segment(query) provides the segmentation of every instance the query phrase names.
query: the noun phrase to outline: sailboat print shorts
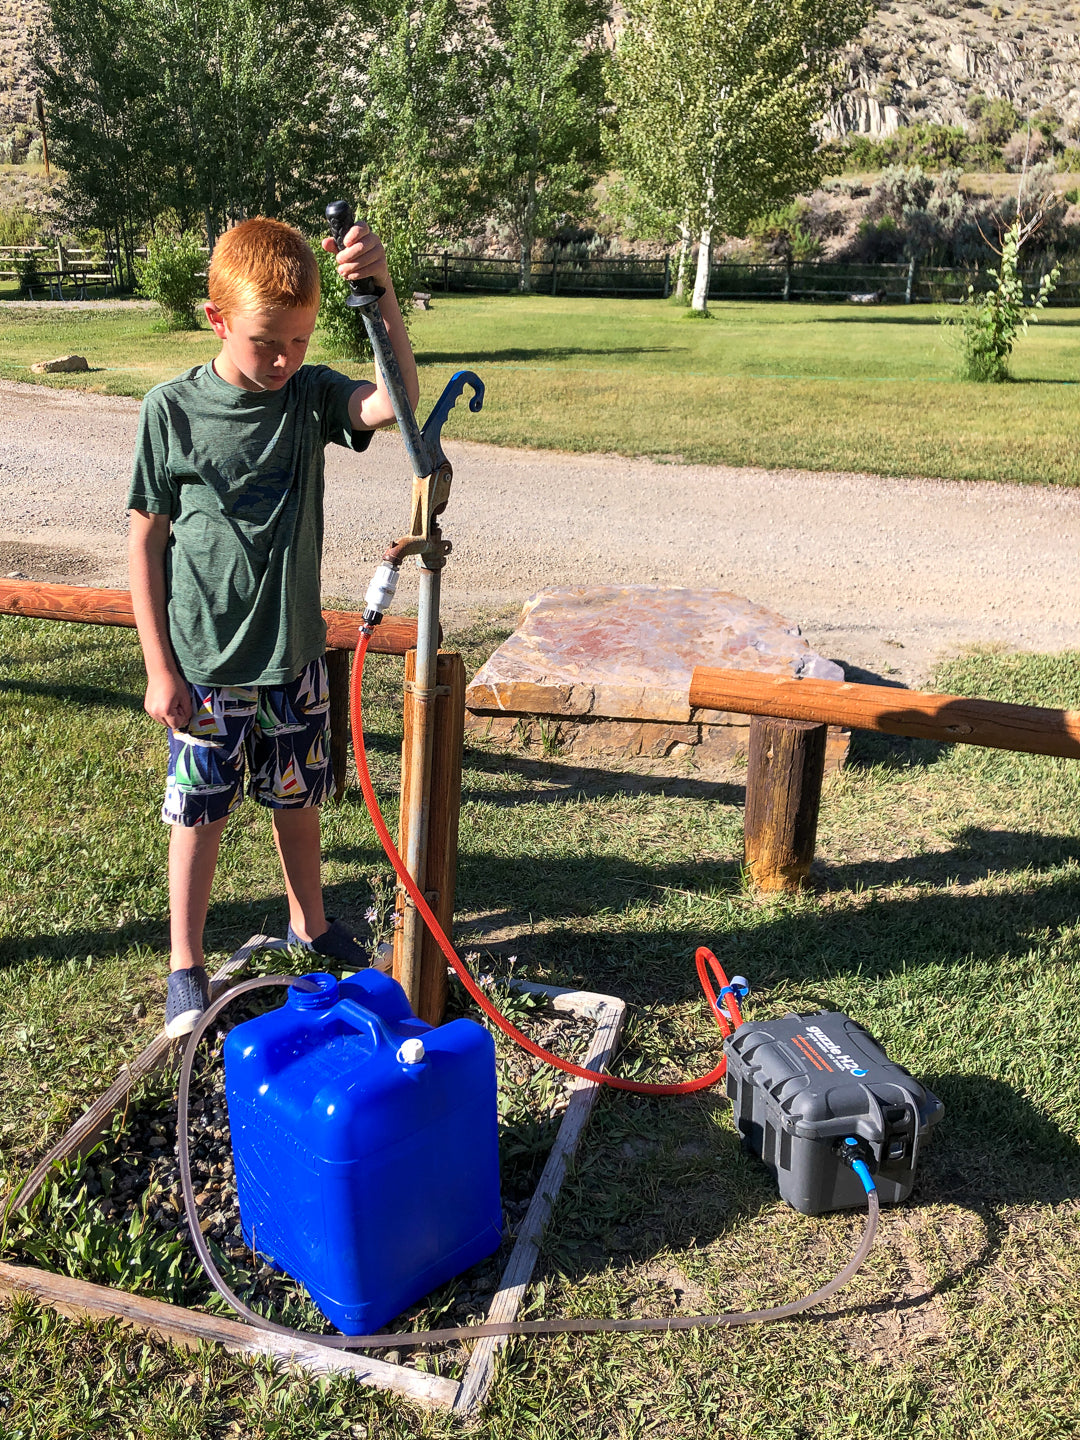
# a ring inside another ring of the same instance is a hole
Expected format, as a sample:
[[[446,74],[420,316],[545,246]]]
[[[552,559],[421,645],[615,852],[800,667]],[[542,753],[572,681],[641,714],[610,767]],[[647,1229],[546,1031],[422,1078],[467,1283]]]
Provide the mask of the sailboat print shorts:
[[[170,824],[192,827],[222,820],[242,803],[245,771],[249,773],[248,794],[270,809],[320,806],[333,788],[329,724],[329,693],[325,660],[321,657],[309,663],[298,678],[286,684],[261,687],[214,687],[189,683],[194,714],[183,731],[170,730],[168,775],[162,819]]]

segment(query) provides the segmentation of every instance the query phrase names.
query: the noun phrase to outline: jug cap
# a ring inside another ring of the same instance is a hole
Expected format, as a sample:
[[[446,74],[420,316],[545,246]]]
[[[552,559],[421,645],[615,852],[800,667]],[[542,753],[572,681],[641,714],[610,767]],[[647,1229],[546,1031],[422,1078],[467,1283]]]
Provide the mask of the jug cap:
[[[307,1011],[327,1009],[337,1002],[339,987],[336,978],[328,972],[312,972],[301,978],[315,984],[317,988],[313,990],[302,990],[294,985],[290,986],[287,993],[288,1003],[294,1008]]]

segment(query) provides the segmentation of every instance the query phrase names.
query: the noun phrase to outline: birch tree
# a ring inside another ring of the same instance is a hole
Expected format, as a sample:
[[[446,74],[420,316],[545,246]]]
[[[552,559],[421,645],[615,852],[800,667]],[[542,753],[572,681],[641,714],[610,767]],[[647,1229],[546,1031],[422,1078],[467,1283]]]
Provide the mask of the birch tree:
[[[867,0],[633,0],[626,0],[625,20],[610,69],[610,91],[615,107],[614,157],[630,181],[647,190],[656,206],[681,217],[700,241],[692,308],[706,312],[713,240],[718,232],[741,237],[754,217],[777,208],[819,181],[822,170],[815,127],[830,99],[838,50],[860,32],[872,10]]]

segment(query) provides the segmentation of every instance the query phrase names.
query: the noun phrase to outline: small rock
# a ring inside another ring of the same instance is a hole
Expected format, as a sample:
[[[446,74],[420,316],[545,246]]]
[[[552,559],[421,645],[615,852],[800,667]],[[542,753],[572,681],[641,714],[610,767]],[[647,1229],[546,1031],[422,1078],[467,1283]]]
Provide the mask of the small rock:
[[[25,573],[18,570],[7,573],[6,578],[10,579],[23,580],[27,579],[28,577]]]
[[[144,1018],[147,1012],[146,1005],[139,1001],[133,1008],[131,1014],[133,1019],[139,1019]]]
[[[34,363],[30,368],[32,373],[63,373],[84,372],[90,370],[86,356],[72,354],[50,360]]]

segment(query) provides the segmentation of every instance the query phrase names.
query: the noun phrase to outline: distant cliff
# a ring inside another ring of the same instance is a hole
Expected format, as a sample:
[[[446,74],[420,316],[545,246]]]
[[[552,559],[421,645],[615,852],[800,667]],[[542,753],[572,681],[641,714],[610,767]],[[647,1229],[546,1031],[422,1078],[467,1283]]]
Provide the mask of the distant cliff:
[[[29,125],[34,96],[29,51],[29,31],[40,20],[44,11],[42,0],[0,0],[0,145],[10,139],[17,129]]]
[[[827,133],[831,138],[851,132],[881,136],[918,121],[963,125],[968,96],[979,93],[1009,100],[1023,117],[1050,105],[1075,137],[1080,131],[1080,6],[1055,0],[1032,4],[970,0],[965,4],[942,0],[884,0],[859,41],[846,54],[846,81],[842,96],[827,115]]]
[[[1080,134],[1080,1],[1052,0],[1029,4],[1005,0],[989,5],[980,0],[883,0],[859,42],[846,52],[844,91],[827,116],[826,133],[831,138],[851,132],[881,136],[917,121],[963,124],[967,99],[973,92],[1010,100],[1021,116],[1052,106],[1075,136]],[[0,0],[0,144],[29,123],[33,98],[28,43],[30,29],[43,14],[43,0]]]

